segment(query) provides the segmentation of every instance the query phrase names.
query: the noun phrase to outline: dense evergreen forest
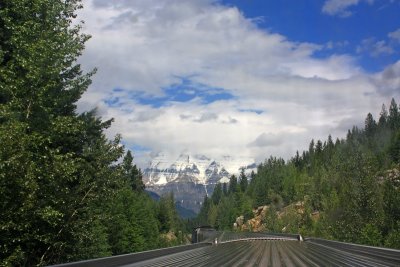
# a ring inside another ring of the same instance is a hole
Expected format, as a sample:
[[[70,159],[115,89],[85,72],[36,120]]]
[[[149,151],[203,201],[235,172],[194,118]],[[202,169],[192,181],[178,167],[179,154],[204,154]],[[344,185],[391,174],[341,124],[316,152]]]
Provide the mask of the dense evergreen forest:
[[[219,229],[233,229],[233,224],[238,216],[243,215],[245,221],[253,217],[253,208],[265,205],[268,209],[261,218],[264,231],[301,233],[305,235],[378,246],[400,248],[400,112],[396,102],[393,98],[388,109],[383,105],[377,122],[369,112],[365,120],[365,127],[361,129],[354,127],[349,130],[345,139],[333,141],[330,135],[326,141],[312,140],[307,151],[298,153],[287,162],[280,158],[271,157],[259,165],[257,174],[252,174],[249,184],[243,172],[238,179],[232,175],[229,184],[217,185],[211,198],[205,198],[204,204],[195,224],[209,224]]]
[[[84,74],[76,61],[90,36],[80,33],[81,24],[73,24],[77,10],[81,8],[80,0],[17,0],[2,0],[0,4],[0,145],[0,266],[23,266],[44,265],[145,250],[180,243],[184,240],[181,223],[176,212],[172,194],[164,197],[158,202],[153,201],[144,190],[140,170],[134,165],[132,154],[121,145],[121,139],[118,135],[111,141],[106,138],[104,130],[111,126],[112,121],[103,121],[97,116],[95,110],[81,114],[76,112],[76,104],[89,85],[94,71]]]

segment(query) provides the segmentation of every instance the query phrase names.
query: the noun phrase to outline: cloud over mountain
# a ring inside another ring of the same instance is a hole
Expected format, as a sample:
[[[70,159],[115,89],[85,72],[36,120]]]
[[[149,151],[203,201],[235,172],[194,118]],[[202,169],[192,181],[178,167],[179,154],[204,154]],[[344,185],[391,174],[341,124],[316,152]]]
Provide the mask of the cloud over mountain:
[[[222,5],[219,1],[205,0],[182,1],[174,0],[152,0],[124,1],[86,0],[81,16],[86,22],[84,30],[92,35],[81,61],[87,70],[97,66],[99,70],[93,80],[93,84],[80,102],[80,110],[98,106],[98,113],[105,118],[115,117],[115,122],[108,134],[121,133],[127,146],[131,148],[140,145],[141,149],[135,152],[137,158],[144,157],[152,152],[163,151],[176,155],[187,150],[217,158],[223,155],[245,155],[261,160],[270,154],[287,157],[299,149],[306,148],[310,138],[326,138],[330,132],[334,136],[344,136],[337,128],[343,120],[354,118],[361,121],[367,112],[379,109],[382,102],[388,102],[387,96],[376,89],[383,83],[381,76],[385,74],[367,75],[351,55],[334,53],[323,57],[314,56],[325,47],[319,44],[292,41],[283,35],[259,28],[256,21],[245,17],[243,13],[235,7]],[[344,3],[337,10],[348,8],[350,2]]]

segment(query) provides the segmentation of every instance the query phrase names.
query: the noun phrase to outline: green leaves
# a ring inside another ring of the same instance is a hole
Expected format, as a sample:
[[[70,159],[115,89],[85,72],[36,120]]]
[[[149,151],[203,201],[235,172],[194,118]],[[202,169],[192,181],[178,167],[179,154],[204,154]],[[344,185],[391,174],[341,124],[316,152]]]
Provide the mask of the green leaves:
[[[77,61],[89,36],[80,33],[81,24],[72,24],[76,16],[75,11],[81,8],[80,0],[3,0],[0,5],[0,204],[2,212],[0,219],[0,265],[42,265],[137,251],[157,247],[159,243],[159,233],[156,206],[143,192],[144,188],[140,171],[133,163],[133,156],[128,152],[123,163],[118,163],[124,152],[118,135],[112,140],[107,139],[103,131],[111,125],[112,120],[104,121],[96,116],[96,110],[76,115],[76,102],[91,83],[90,78],[96,71],[83,74]],[[118,235],[121,239],[114,239]]]

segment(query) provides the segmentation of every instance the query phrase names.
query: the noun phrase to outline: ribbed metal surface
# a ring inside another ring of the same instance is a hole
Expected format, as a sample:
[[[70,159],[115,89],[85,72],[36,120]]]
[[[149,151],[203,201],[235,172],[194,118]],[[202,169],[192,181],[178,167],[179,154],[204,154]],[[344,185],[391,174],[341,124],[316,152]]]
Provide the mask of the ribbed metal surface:
[[[206,235],[200,235],[203,239],[201,243],[190,245],[110,257],[59,265],[63,267],[74,267],[115,266],[136,267],[140,266],[157,267],[172,266],[176,267],[183,266],[204,266],[208,267],[231,266],[400,266],[400,250],[373,247],[320,239],[307,239],[303,241],[298,241],[299,235],[283,234],[226,232],[208,231]],[[215,244],[216,237],[218,242]]]
[[[309,241],[305,242],[301,242],[293,240],[253,240],[249,241],[230,242],[192,250],[145,261],[125,266],[135,267],[142,266],[205,266],[209,267],[216,266],[400,266],[400,252],[397,250],[397,256],[393,255],[388,258],[377,257],[373,254],[361,255],[353,252],[349,252]]]
[[[218,240],[218,242],[228,242],[246,240],[253,239],[274,240],[298,240],[298,235],[290,234],[284,234],[264,233],[242,232],[215,232],[218,234],[215,236]],[[206,241],[208,242],[213,241],[212,239],[207,239]]]

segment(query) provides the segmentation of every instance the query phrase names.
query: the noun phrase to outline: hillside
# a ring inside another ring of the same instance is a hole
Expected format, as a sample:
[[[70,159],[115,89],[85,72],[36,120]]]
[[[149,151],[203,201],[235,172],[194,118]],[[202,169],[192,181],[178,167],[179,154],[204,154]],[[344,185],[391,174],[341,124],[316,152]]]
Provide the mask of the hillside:
[[[312,236],[377,246],[400,248],[400,112],[396,102],[393,98],[388,110],[384,104],[377,122],[369,112],[365,120],[365,127],[361,129],[354,127],[349,130],[345,139],[333,141],[330,135],[326,141],[312,140],[307,151],[298,152],[288,161],[279,158],[271,157],[258,166],[257,173],[247,186],[235,177],[231,177],[229,185],[223,190],[215,190],[211,198],[204,199],[204,204],[197,219],[197,223],[211,225],[219,229],[231,229],[235,226],[235,230],[249,230],[296,233]]]

